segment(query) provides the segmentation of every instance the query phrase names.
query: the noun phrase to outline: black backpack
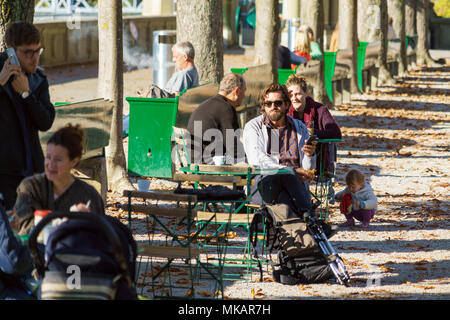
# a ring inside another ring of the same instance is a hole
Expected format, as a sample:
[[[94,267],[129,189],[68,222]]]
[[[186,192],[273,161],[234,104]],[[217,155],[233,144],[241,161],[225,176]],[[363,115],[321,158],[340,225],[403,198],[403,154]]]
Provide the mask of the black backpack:
[[[40,299],[45,300],[76,299],[112,300],[136,300],[137,296],[134,284],[137,251],[136,244],[129,229],[116,218],[87,213],[69,212],[53,212],[41,220],[31,231],[28,244],[35,265],[38,278],[42,280],[39,295]],[[62,223],[53,230],[49,236],[45,249],[45,260],[38,249],[36,239],[42,229],[53,220],[59,218],[68,218],[68,220]]]
[[[296,213],[288,206],[284,204],[276,204],[274,205],[266,205],[256,211],[250,226],[250,237],[253,249],[253,256],[258,262],[260,269],[261,279],[262,281],[262,267],[261,262],[265,261],[271,264],[273,269],[273,279],[277,282],[284,284],[293,285],[301,283],[304,284],[325,282],[334,276],[326,258],[323,254],[303,218],[298,217]],[[262,259],[258,253],[258,237],[264,234],[264,238],[261,245],[271,252],[276,250],[279,263],[275,263],[268,259]]]

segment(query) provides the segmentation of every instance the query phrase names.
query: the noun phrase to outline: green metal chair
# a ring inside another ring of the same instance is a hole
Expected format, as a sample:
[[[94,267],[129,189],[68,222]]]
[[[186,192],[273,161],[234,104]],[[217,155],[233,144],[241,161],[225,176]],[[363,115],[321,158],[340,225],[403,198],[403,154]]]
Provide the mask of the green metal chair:
[[[123,193],[128,199],[127,210],[131,224],[131,212],[135,213],[142,217],[146,235],[144,239],[138,239],[138,257],[136,286],[141,289],[140,295],[155,298],[168,298],[194,299],[202,298],[198,294],[201,281],[212,281],[213,290],[208,297],[223,297],[223,287],[221,266],[209,264],[205,259],[204,253],[198,245],[199,238],[209,221],[205,222],[201,228],[197,228],[196,196],[187,195],[179,195],[171,193],[131,191],[127,190]],[[209,275],[208,279],[200,279],[201,271],[205,271]],[[140,198],[144,202],[137,202]]]
[[[235,200],[216,198],[213,195],[207,199],[197,198],[199,204],[198,208],[203,211],[197,211],[198,222],[198,227],[204,229],[201,238],[202,239],[207,235],[206,239],[212,238],[219,239],[218,245],[215,243],[211,245],[208,241],[199,242],[202,250],[204,250],[208,257],[211,252],[218,260],[209,259],[209,263],[216,264],[223,267],[223,280],[249,280],[251,275],[252,269],[256,264],[251,258],[251,245],[249,235],[249,227],[253,217],[251,206],[249,204],[251,197],[249,196]],[[198,174],[204,170],[208,170],[207,165],[193,164],[184,169],[191,174],[185,174],[177,175],[177,180],[184,181],[195,182],[194,189],[200,190],[213,182],[233,184],[233,190],[240,186],[246,186],[250,190],[251,171],[246,173],[237,173],[237,175],[224,175],[219,172],[208,172],[208,174]],[[247,234],[247,237],[238,237],[238,234],[243,228]],[[208,228],[203,227],[204,223],[209,224]]]
[[[343,139],[319,139],[317,149],[317,162],[315,176],[311,184],[310,185],[311,193],[321,201],[321,205],[318,209],[319,213],[319,219],[327,220],[329,215],[329,206],[330,200],[333,201],[334,196],[333,187],[336,180],[335,172],[336,160],[336,143],[341,142]],[[331,152],[330,157],[330,166],[326,168],[326,158],[327,150],[331,145],[333,150],[327,152]]]

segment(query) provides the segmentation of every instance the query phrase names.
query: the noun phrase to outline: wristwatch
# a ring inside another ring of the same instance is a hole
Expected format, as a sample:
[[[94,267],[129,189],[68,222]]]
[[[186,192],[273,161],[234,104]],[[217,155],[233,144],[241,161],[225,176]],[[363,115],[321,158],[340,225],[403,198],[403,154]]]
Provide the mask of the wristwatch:
[[[30,92],[28,91],[24,91],[21,96],[22,96],[23,99],[26,99],[30,94]]]

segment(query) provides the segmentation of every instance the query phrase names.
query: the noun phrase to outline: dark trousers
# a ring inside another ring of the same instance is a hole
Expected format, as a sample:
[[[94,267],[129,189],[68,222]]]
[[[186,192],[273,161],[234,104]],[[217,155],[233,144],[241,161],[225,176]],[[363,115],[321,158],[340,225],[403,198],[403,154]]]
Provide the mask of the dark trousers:
[[[270,204],[278,204],[282,203],[287,205],[299,214],[305,212],[309,212],[311,208],[311,196],[305,183],[301,181],[297,175],[289,174],[279,174],[275,175],[266,176],[259,182],[258,188],[265,203]]]
[[[24,178],[23,176],[8,175],[4,175],[0,174],[0,192],[3,196],[4,201],[6,210],[11,210],[13,207],[16,201],[17,195],[16,190],[20,183]]]

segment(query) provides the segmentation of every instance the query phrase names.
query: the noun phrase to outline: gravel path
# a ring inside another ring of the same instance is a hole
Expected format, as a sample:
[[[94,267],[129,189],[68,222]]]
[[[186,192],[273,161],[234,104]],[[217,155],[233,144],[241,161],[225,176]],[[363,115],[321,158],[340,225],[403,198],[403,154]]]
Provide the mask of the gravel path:
[[[378,199],[379,208],[369,228],[364,230],[358,226],[342,229],[330,240],[344,260],[347,268],[353,279],[351,287],[347,288],[334,283],[293,286],[285,286],[275,283],[236,283],[228,285],[224,293],[231,298],[253,298],[252,289],[270,299],[450,299],[450,268],[449,195],[450,151],[449,147],[450,127],[450,67],[438,69],[426,69],[411,71],[408,77],[400,79],[395,87],[383,87],[376,91],[357,96],[351,104],[338,106],[331,112],[342,128],[344,140],[338,147],[338,184],[335,188],[338,192],[345,187],[344,174],[351,168],[360,169],[370,180]],[[336,225],[345,221],[336,203],[331,209],[330,222]]]

